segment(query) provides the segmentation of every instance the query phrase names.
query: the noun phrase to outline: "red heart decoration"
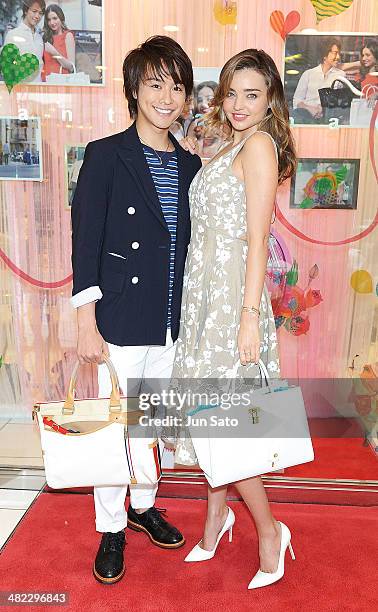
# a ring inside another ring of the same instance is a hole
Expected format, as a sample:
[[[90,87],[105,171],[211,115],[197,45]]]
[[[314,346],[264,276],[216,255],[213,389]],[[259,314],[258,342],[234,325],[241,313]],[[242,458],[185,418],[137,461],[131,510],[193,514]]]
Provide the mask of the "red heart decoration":
[[[284,23],[284,38],[283,36],[284,40],[288,34],[297,27],[300,22],[300,13],[297,11],[291,11],[286,17]]]
[[[284,18],[282,11],[276,10],[271,13],[270,18],[270,23],[272,28],[280,35],[284,41],[287,35],[300,23],[300,15],[298,11],[292,11]]]

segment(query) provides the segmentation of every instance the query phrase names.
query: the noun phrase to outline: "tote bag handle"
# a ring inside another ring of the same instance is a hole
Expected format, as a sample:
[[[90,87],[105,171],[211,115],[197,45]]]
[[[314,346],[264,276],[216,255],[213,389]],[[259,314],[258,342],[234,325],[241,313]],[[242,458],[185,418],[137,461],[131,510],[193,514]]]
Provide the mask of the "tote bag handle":
[[[75,64],[74,64],[71,62],[70,62],[73,69],[71,73],[72,74],[76,74],[77,72]],[[60,65],[59,74],[63,74],[63,67],[64,66]]]
[[[270,392],[274,391],[273,387],[270,383],[270,377],[267,369],[262,359],[259,359],[259,361],[257,364],[260,370],[261,379],[265,381],[266,385],[264,386],[268,387]],[[239,359],[235,364],[232,371],[234,380],[234,384],[235,384],[235,380],[239,367],[241,363]]]
[[[345,88],[348,88],[354,95],[358,97],[362,97],[362,92],[355,87],[348,79],[342,76],[337,77],[339,78],[334,79],[331,85],[331,89],[335,89],[335,82],[339,82],[346,86]]]
[[[107,356],[104,356],[104,361],[109,371],[111,379],[112,389],[110,398],[109,411],[110,413],[115,412],[121,412],[120,390],[118,378],[116,371],[113,364]],[[77,361],[74,367],[71,377],[66,398],[62,413],[68,415],[73,415],[75,410],[74,403],[74,398],[76,386],[78,372],[80,365],[79,361]]]

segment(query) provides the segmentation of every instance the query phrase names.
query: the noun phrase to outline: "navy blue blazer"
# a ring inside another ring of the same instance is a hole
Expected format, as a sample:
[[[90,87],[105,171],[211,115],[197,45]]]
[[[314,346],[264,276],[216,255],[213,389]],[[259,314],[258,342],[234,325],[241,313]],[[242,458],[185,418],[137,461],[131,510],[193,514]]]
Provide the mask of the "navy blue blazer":
[[[72,243],[73,295],[93,286],[99,286],[103,296],[96,304],[96,320],[99,331],[106,341],[121,346],[154,345],[165,345],[168,302],[170,235],[134,123],[126,131],[92,142],[87,145],[72,205]],[[188,194],[190,183],[201,166],[200,158],[184,150],[170,133],[170,138],[176,148],[178,164],[179,188],[175,272],[172,305],[172,339],[178,338],[184,266],[190,237],[190,220]]]

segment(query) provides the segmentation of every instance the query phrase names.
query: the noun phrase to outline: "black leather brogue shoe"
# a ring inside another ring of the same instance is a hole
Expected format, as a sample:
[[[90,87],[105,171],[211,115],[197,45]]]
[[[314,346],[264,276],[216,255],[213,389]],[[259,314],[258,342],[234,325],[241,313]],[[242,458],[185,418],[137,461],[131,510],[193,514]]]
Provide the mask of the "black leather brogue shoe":
[[[123,530],[116,533],[107,532],[103,534],[101,542],[98,550],[93,568],[93,574],[98,581],[104,584],[112,584],[118,582],[123,576],[125,572],[124,556],[125,540],[125,533]]]
[[[140,531],[146,533],[153,544],[163,548],[179,548],[185,543],[185,539],[178,529],[166,521],[161,515],[167,511],[164,509],[158,509],[154,507],[150,508],[144,512],[139,514],[129,505],[128,514],[128,526],[135,531]]]

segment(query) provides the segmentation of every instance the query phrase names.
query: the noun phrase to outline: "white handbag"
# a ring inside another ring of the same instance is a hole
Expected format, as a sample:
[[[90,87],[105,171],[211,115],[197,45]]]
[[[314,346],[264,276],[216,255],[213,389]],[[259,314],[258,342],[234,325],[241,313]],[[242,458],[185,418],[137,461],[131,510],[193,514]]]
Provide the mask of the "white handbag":
[[[352,100],[351,104],[350,113],[350,125],[354,127],[369,127],[371,122],[372,116],[374,110],[374,106],[376,102],[374,99],[365,98],[361,98]],[[375,127],[378,128],[378,120],[377,118]]]
[[[75,66],[73,65],[74,69],[72,73],[63,73],[61,65],[59,73],[51,73],[46,76],[46,83],[53,85],[90,85],[90,77],[87,73],[81,72],[77,72]]]
[[[139,398],[121,398],[117,374],[111,361],[106,357],[105,362],[109,370],[112,383],[112,392],[110,398],[74,400],[74,395],[79,363],[76,364],[71,377],[66,400],[60,402],[40,403],[34,406],[33,417],[38,422],[47,483],[52,488],[70,488],[88,486],[112,486],[130,484],[152,485],[161,477],[158,439],[147,436],[152,430],[145,431],[139,424],[139,418],[146,413],[138,408]]]
[[[235,404],[225,410],[219,405],[210,405],[188,413],[190,420],[188,426],[199,464],[211,487],[216,487],[291,466],[313,461],[314,455],[302,393],[299,386],[289,386],[287,382],[279,379],[271,379],[261,358],[259,362],[260,373],[264,374],[266,385],[242,395]]]

